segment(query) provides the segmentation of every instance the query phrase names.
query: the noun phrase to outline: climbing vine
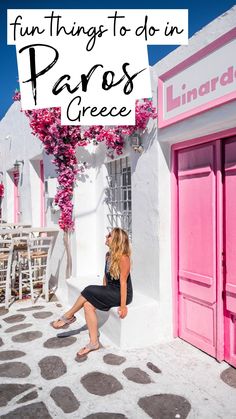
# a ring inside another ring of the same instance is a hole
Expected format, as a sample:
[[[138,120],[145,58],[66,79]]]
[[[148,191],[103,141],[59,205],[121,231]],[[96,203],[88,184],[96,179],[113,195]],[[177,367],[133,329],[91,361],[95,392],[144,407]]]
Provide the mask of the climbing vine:
[[[135,110],[136,116],[136,126],[116,126],[112,127],[96,126],[90,126],[88,129],[80,126],[65,126],[61,125],[61,113],[60,108],[54,108],[24,111],[28,118],[32,132],[43,144],[46,153],[53,156],[52,162],[55,166],[58,177],[58,189],[54,200],[60,209],[59,225],[62,230],[67,231],[73,231],[74,227],[73,214],[73,205],[72,201],[73,195],[73,191],[78,173],[84,171],[86,167],[86,163],[78,165],[76,154],[77,147],[84,147],[91,143],[95,144],[104,143],[107,148],[107,153],[112,159],[116,155],[121,155],[125,144],[125,137],[141,132],[145,129],[150,118],[154,119],[158,116],[150,98],[141,101],[137,101]],[[16,101],[20,101],[20,92],[18,90],[12,98]]]

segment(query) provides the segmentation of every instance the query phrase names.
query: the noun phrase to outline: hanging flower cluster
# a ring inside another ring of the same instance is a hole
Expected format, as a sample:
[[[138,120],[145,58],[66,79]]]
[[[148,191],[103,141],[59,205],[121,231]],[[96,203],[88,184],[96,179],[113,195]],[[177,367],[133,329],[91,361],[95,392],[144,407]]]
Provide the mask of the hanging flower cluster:
[[[0,197],[1,199],[4,195],[4,184],[2,183],[0,183]]]
[[[107,155],[114,159],[114,153],[121,156],[125,143],[124,138],[135,133],[139,134],[145,129],[150,118],[154,119],[158,116],[150,98],[136,103],[136,126],[117,126],[105,128],[104,126],[91,126],[88,128],[83,128],[79,126],[61,126],[61,113],[60,108],[41,109],[37,110],[25,111],[25,113],[29,119],[33,134],[38,137],[44,146],[46,153],[55,156],[52,161],[55,165],[58,176],[58,182],[59,186],[54,200],[61,210],[59,222],[60,228],[65,231],[72,231],[74,227],[73,216],[73,205],[72,201],[73,195],[73,190],[78,172],[83,173],[86,167],[86,163],[78,165],[76,157],[76,150],[78,146],[87,146],[90,142],[96,145],[102,142],[106,145],[108,151]],[[13,100],[20,101],[20,92],[16,91]]]
[[[104,142],[107,148],[109,157],[114,158],[114,152],[118,155],[122,154],[124,146],[124,140],[125,136],[131,136],[135,134],[139,134],[143,132],[147,125],[149,119],[156,119],[157,117],[156,109],[154,108],[150,99],[145,99],[142,101],[137,101],[135,110],[136,120],[136,125],[132,126],[118,126],[110,127],[106,128],[102,126],[92,126],[85,130],[83,134],[85,138],[89,139],[91,141],[95,144],[102,142]]]
[[[52,161],[55,165],[58,176],[58,184],[59,186],[54,200],[61,210],[60,214],[59,223],[60,228],[65,231],[72,231],[74,227],[73,217],[72,219],[73,207],[72,201],[73,195],[73,190],[77,174],[81,169],[78,168],[76,156],[76,150],[77,146],[84,146],[88,144],[88,141],[82,139],[80,126],[62,126],[60,122],[61,113],[59,108],[52,108],[50,109],[42,109],[30,111],[26,111],[25,113],[29,119],[33,134],[37,136],[44,145],[44,148],[47,154],[53,155],[53,160]]]
[[[14,95],[12,99],[15,101],[20,101],[21,100],[21,96],[20,91],[16,90]]]

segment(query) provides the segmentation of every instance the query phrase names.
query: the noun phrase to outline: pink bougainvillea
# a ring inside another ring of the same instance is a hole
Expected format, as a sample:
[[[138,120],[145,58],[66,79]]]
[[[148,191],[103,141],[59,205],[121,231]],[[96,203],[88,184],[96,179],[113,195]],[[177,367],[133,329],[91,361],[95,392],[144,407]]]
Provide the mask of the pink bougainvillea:
[[[85,130],[83,134],[88,139],[93,140],[93,144],[97,144],[101,142],[104,142],[106,146],[110,157],[114,157],[114,152],[118,155],[122,155],[125,139],[124,141],[125,136],[130,136],[136,133],[140,133],[144,131],[150,118],[153,119],[157,118],[156,108],[155,110],[150,99],[145,99],[142,101],[137,101],[135,110],[136,114],[136,125],[132,126],[118,126],[110,127],[106,128],[102,126],[92,126]]]
[[[87,129],[80,126],[61,126],[61,113],[60,108],[43,109],[27,111],[25,113],[29,119],[33,134],[38,137],[43,144],[46,152],[54,157],[52,161],[55,165],[58,176],[58,182],[59,186],[54,200],[61,210],[59,221],[60,228],[65,231],[72,231],[74,228],[73,213],[73,205],[72,201],[75,182],[78,172],[84,172],[86,167],[86,163],[78,165],[76,157],[76,150],[78,146],[84,147],[90,143],[97,144],[102,142],[106,145],[108,155],[114,159],[114,153],[121,156],[125,143],[125,136],[130,136],[136,133],[140,133],[145,129],[150,118],[155,119],[157,115],[156,111],[150,99],[145,99],[136,103],[136,126],[117,126],[105,128],[104,126],[91,126]],[[16,91],[13,100],[20,101],[20,92]]]
[[[21,97],[20,91],[16,90],[14,95],[13,98],[14,101],[20,101]]]
[[[2,183],[0,183],[0,198],[4,196],[4,184]]]
[[[47,154],[53,155],[53,159],[52,161],[55,165],[58,176],[58,182],[59,186],[54,200],[61,210],[60,214],[59,223],[60,228],[65,231],[72,231],[74,227],[73,216],[73,206],[72,202],[74,183],[75,183],[77,174],[81,169],[78,168],[76,156],[76,150],[77,146],[84,146],[88,144],[88,141],[83,138],[82,139],[80,126],[61,126],[60,119],[60,108],[53,108],[49,109],[43,109],[30,111],[26,111],[25,113],[29,119],[33,134],[37,136],[44,145],[44,148]]]

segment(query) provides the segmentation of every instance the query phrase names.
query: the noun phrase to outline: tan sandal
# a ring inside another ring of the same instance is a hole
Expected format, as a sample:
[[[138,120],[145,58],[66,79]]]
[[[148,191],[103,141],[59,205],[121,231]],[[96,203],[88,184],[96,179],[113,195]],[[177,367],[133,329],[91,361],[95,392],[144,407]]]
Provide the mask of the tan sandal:
[[[85,347],[81,348],[79,352],[77,352],[76,357],[78,358],[82,358],[88,355],[91,351],[95,351],[99,349],[100,349],[100,344],[98,341],[96,344],[88,343]],[[78,353],[81,351],[82,351],[85,350],[87,351],[82,354]]]
[[[73,317],[69,319],[64,316],[66,315],[62,315],[59,319],[51,323],[51,324],[54,329],[63,329],[68,328],[70,324],[76,321],[76,317],[74,315]],[[62,321],[64,322],[62,326],[58,326],[58,327],[54,325],[55,322],[59,322],[57,321]]]

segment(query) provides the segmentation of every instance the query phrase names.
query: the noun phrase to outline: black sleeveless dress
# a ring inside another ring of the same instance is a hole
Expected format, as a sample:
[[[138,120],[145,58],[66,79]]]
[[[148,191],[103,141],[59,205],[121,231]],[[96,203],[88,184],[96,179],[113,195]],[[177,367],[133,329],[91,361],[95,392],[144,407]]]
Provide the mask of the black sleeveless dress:
[[[108,311],[112,307],[120,307],[120,279],[114,279],[109,272],[108,263],[106,259],[105,269],[106,281],[107,286],[99,285],[91,285],[86,287],[80,294],[96,308],[103,311]],[[131,278],[130,273],[127,279],[127,296],[126,305],[130,304],[132,300],[133,296],[133,292]]]

